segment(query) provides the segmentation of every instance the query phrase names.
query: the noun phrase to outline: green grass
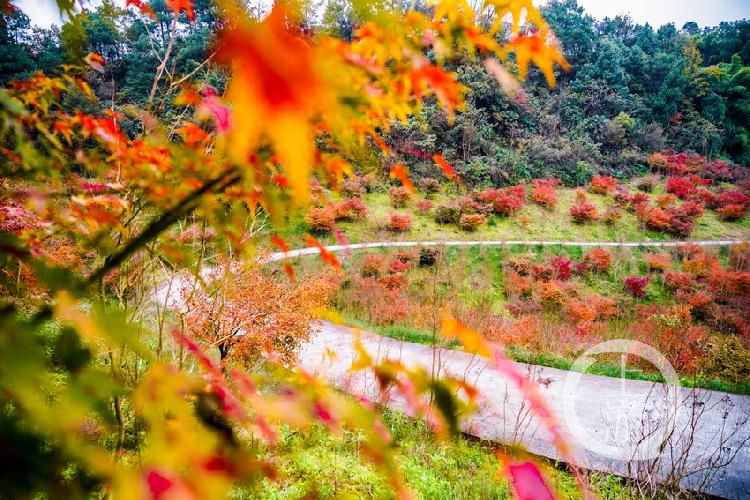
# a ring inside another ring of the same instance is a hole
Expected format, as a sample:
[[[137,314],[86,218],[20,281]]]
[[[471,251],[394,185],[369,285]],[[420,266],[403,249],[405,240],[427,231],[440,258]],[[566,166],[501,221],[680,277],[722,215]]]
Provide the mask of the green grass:
[[[340,223],[339,227],[349,242],[428,240],[518,240],[603,241],[661,241],[675,239],[669,235],[643,229],[634,214],[624,211],[622,219],[612,226],[597,222],[581,225],[573,223],[568,212],[575,199],[575,189],[559,189],[558,194],[559,203],[555,209],[549,209],[527,202],[521,212],[512,217],[491,216],[487,224],[472,232],[463,231],[455,225],[443,225],[435,223],[432,214],[422,215],[413,207],[420,196],[415,196],[407,207],[400,209],[393,209],[387,193],[366,194],[363,198],[370,212],[366,222]],[[723,222],[712,210],[706,210],[704,216],[698,220],[689,239],[747,239],[750,235],[750,216],[738,222]],[[281,233],[295,246],[305,246],[303,236],[308,228],[299,214],[289,222],[288,227]],[[393,211],[412,214],[413,222],[411,231],[399,234],[388,231],[386,227],[389,216]],[[600,214],[614,204],[613,198],[589,193],[589,200],[597,206]],[[332,234],[318,235],[323,244],[336,244],[336,239]],[[456,196],[439,194],[433,198],[436,205]],[[529,220],[528,224],[522,225],[523,218]],[[659,189],[650,196],[660,194]]]
[[[394,498],[385,478],[370,465],[361,451],[358,433],[345,431],[341,437],[333,436],[319,424],[306,431],[282,433],[280,446],[268,455],[281,474],[277,482],[264,481],[257,490],[237,489],[232,498],[295,499],[305,497],[334,498]],[[436,440],[423,421],[412,419],[394,411],[384,410],[382,417],[393,438],[393,448],[407,485],[417,498],[436,499],[477,498],[500,499],[511,498],[507,480],[496,477],[500,466],[495,453],[499,446],[464,436],[458,436],[446,441]],[[635,494],[622,478],[594,473],[588,477],[592,488],[600,498],[635,498]],[[574,477],[561,465],[543,459],[539,461],[561,498],[581,498]]]

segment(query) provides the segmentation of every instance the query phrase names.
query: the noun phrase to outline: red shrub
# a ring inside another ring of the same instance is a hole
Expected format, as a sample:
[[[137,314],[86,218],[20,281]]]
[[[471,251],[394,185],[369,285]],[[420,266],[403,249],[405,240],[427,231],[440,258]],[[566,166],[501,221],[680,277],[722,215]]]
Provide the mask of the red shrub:
[[[531,274],[534,280],[541,281],[550,281],[555,277],[556,271],[553,266],[539,263],[533,265],[531,270]]]
[[[401,208],[406,206],[411,196],[411,192],[402,186],[390,188],[389,193],[391,201],[392,206],[397,208]]]
[[[750,198],[742,192],[737,190],[723,192],[719,195],[717,203],[719,207],[723,207],[731,205],[741,205],[745,207],[750,206]]]
[[[459,225],[463,230],[468,231],[474,231],[488,221],[485,215],[477,213],[474,214],[465,214],[461,216],[459,221]]]
[[[693,194],[690,199],[699,203],[700,203],[709,208],[716,208],[718,205],[718,195],[706,189],[697,189]]]
[[[686,201],[682,203],[678,209],[678,212],[692,218],[699,218],[703,216],[704,212],[704,208],[702,204],[691,201]]]
[[[424,214],[428,214],[432,209],[434,207],[434,203],[431,200],[423,199],[416,203],[416,207],[419,212],[424,215]]]
[[[495,212],[500,215],[507,216],[512,215],[522,209],[523,207],[525,196],[525,187],[521,185],[517,185],[495,191],[495,194],[491,201]]]
[[[367,218],[368,210],[365,204],[360,199],[351,198],[337,204],[335,207],[336,217],[337,220],[341,219],[350,221],[363,220]]]
[[[666,188],[666,192],[675,194],[679,199],[684,199],[695,193],[695,187],[686,177],[671,177],[667,179]]]
[[[597,272],[605,272],[609,269],[611,262],[611,254],[607,251],[601,248],[597,248],[585,253],[583,261],[586,265],[587,269]]]
[[[342,185],[341,192],[345,197],[354,198],[360,198],[366,191],[365,187],[359,177],[348,178]]]
[[[650,277],[628,276],[624,281],[624,288],[628,291],[634,296],[640,298],[646,295],[644,288],[651,281]]]
[[[320,233],[331,231],[335,223],[336,216],[336,212],[335,208],[330,206],[320,207],[311,206],[308,210],[305,216],[305,220],[310,227],[311,231]]]
[[[551,259],[550,263],[554,268],[558,279],[563,281],[567,281],[571,276],[571,260],[562,256],[558,256]]]
[[[637,210],[638,207],[648,203],[651,200],[647,194],[638,192],[634,194],[630,197],[629,204],[629,210]]]
[[[455,200],[458,206],[461,214],[478,214],[487,213],[491,211],[492,209],[491,205],[484,204],[477,201],[470,196],[463,196]]]
[[[569,212],[574,222],[580,224],[597,220],[598,218],[598,211],[595,205],[585,200],[583,203],[577,203],[572,205]]]
[[[410,215],[408,214],[392,213],[390,216],[389,224],[388,228],[392,231],[397,232],[406,232],[411,229],[412,219]]]
[[[665,286],[673,290],[692,288],[695,283],[694,277],[691,273],[676,271],[667,271],[664,275],[663,281]]]
[[[551,208],[555,207],[557,203],[556,188],[561,184],[559,179],[537,179],[533,181],[531,195],[532,201],[547,208]]]
[[[409,269],[410,266],[409,262],[405,262],[398,259],[393,259],[389,264],[388,269],[390,273],[395,274],[402,273]]]
[[[592,193],[600,194],[605,195],[609,194],[615,190],[618,185],[618,181],[616,178],[608,176],[594,176],[591,181],[590,185],[590,189]]]
[[[503,270],[503,288],[507,298],[512,299],[518,296],[530,294],[531,289],[531,283],[529,279],[521,275],[510,267]]]

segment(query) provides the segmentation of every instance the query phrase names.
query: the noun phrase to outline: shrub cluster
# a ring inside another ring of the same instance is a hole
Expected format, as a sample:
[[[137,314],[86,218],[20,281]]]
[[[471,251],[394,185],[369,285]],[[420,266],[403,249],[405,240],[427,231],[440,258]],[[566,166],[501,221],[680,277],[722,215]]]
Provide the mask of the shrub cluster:
[[[558,200],[557,199],[556,190],[561,184],[560,179],[554,178],[549,179],[535,179],[532,184],[531,198],[533,202],[547,208],[554,208],[557,204]]]
[[[459,221],[459,225],[463,230],[468,231],[474,231],[487,222],[487,218],[485,215],[478,213],[469,213],[461,215]]]
[[[591,180],[590,185],[590,189],[592,193],[607,195],[615,191],[617,187],[619,182],[616,178],[608,176],[594,176]]]
[[[403,214],[393,212],[390,216],[388,228],[394,232],[406,232],[410,230],[412,222],[412,217],[408,214]]]
[[[399,186],[390,188],[389,193],[390,198],[392,206],[396,208],[402,208],[406,206],[411,196],[411,194],[407,188],[403,186]]]

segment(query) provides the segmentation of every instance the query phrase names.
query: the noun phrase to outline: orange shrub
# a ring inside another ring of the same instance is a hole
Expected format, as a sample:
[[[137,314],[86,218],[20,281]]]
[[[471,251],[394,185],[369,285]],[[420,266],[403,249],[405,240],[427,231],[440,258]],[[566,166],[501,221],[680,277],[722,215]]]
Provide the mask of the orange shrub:
[[[554,281],[546,282],[541,281],[533,283],[533,296],[538,302],[547,307],[557,307],[563,305],[565,302],[565,296],[558,283]]]
[[[677,200],[676,196],[670,193],[671,194],[667,194],[659,195],[656,199],[656,205],[661,208],[665,208],[676,204]]]
[[[609,194],[614,191],[617,187],[618,183],[618,179],[608,176],[594,176],[591,181],[590,185],[590,189],[592,193],[600,194],[605,195]]]
[[[512,268],[505,268],[503,274],[503,287],[505,294],[508,299],[512,299],[519,296],[528,295],[531,291],[531,281],[527,278],[521,275]]]
[[[745,214],[745,206],[740,204],[731,204],[716,209],[716,212],[720,215],[723,220],[730,221],[734,221],[739,220],[743,218]]]
[[[580,300],[573,298],[566,303],[565,310],[566,315],[576,324],[595,320],[597,316],[596,310],[590,305]]]
[[[398,232],[406,232],[411,229],[412,219],[409,214],[391,213],[388,227],[391,231]]]
[[[662,272],[669,270],[671,267],[671,258],[669,254],[661,253],[647,253],[643,258],[649,271],[653,271]]]
[[[306,213],[305,218],[306,223],[310,226],[311,231],[321,233],[331,231],[335,223],[336,217],[336,211],[334,207],[328,206],[325,207],[311,206]]]
[[[459,222],[459,226],[466,231],[474,231],[478,228],[486,223],[487,219],[485,215],[477,213],[473,214],[467,214],[461,215]]]
[[[383,256],[376,254],[367,254],[363,260],[361,267],[360,274],[364,277],[376,277],[380,276],[384,264],[384,260]]]
[[[583,260],[587,269],[596,272],[604,273],[609,269],[611,262],[611,254],[602,248],[596,248],[586,253]]]
[[[531,195],[532,201],[547,208],[554,208],[557,204],[556,188],[560,185],[560,179],[537,179],[533,181]]]

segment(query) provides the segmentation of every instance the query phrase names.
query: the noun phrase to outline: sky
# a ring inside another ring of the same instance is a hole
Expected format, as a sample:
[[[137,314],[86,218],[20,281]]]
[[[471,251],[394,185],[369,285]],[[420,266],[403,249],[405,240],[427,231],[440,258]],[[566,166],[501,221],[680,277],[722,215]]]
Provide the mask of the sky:
[[[750,17],[750,0],[577,0],[594,18],[613,17],[619,14],[627,13],[637,22],[642,24],[647,22],[656,27],[673,21],[679,29],[686,21],[696,21],[701,27],[717,25],[720,21],[731,21]],[[54,0],[14,0],[15,4],[31,17],[32,23],[47,27],[53,23],[60,24],[60,18]],[[124,5],[125,0],[115,0],[119,5]],[[89,4],[95,4],[97,0],[90,0]]]

